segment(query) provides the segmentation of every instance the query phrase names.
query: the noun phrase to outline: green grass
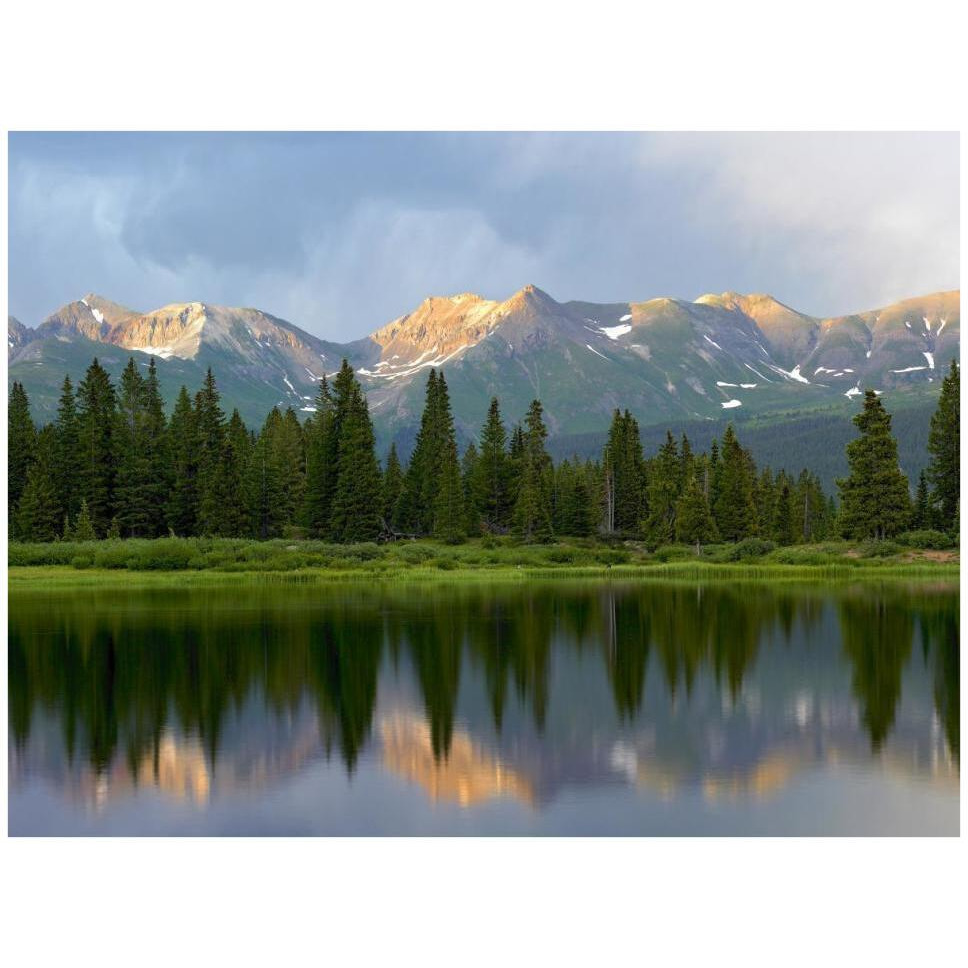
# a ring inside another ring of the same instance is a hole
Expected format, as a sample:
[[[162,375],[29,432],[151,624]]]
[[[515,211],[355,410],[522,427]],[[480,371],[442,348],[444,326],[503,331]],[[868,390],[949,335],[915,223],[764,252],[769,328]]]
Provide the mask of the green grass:
[[[380,544],[333,545],[324,542],[282,540],[263,542],[241,539],[165,539],[8,545],[9,587],[36,585],[196,585],[250,581],[446,581],[572,579],[786,580],[916,576],[957,577],[959,570],[957,552],[945,552],[945,561],[933,560],[925,551],[892,541],[857,545],[839,542],[778,548],[759,540],[707,547],[700,558],[690,546],[667,546],[651,552],[635,542],[606,543],[590,539],[543,545],[522,545],[510,539],[478,539],[455,547],[427,541]]]

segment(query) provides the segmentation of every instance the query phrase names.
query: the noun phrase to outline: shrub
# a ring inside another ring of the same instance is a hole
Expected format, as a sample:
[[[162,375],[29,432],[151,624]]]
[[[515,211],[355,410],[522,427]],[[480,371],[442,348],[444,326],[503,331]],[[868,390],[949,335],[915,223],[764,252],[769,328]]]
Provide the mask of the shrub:
[[[956,547],[958,542],[957,537],[938,530],[927,529],[904,532],[895,538],[896,543],[905,547],[938,550]]]
[[[96,549],[93,556],[94,565],[99,568],[112,569],[125,569],[131,559],[136,556],[133,549],[126,546],[119,538],[118,540],[102,542]]]
[[[749,538],[735,544],[724,546],[720,554],[720,560],[730,562],[738,562],[759,559],[775,550],[776,546],[774,542],[759,538]]]
[[[187,569],[191,560],[194,556],[195,544],[189,540],[174,538],[168,538],[150,542],[146,542],[144,547],[130,558],[128,567],[137,570],[180,570]]]
[[[858,550],[862,558],[882,558],[891,557],[900,553],[903,549],[902,545],[892,540],[874,540],[862,543],[859,547]]]
[[[90,568],[93,563],[92,557],[89,555],[75,555],[70,562],[75,569],[81,570]]]
[[[561,548],[556,547],[549,550],[546,554],[546,559],[550,562],[558,564],[572,563],[576,560],[577,554],[574,549],[561,547]]]
[[[435,556],[435,549],[427,545],[421,544],[411,543],[400,546],[399,549],[394,549],[395,554],[405,562],[409,564],[420,564],[428,561]]]
[[[623,548],[604,548],[597,550],[594,554],[594,560],[598,563],[611,565],[627,563],[630,559],[630,554],[628,550]]]

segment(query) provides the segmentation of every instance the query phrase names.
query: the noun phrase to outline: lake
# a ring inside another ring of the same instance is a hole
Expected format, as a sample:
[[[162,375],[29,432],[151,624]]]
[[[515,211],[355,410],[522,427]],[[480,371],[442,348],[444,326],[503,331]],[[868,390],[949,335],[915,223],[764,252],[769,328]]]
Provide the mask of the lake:
[[[9,594],[9,830],[12,835],[953,835],[959,834],[959,602],[956,582],[866,582],[840,585],[557,582],[408,585],[262,583],[194,589],[78,588],[70,591],[14,590]]]

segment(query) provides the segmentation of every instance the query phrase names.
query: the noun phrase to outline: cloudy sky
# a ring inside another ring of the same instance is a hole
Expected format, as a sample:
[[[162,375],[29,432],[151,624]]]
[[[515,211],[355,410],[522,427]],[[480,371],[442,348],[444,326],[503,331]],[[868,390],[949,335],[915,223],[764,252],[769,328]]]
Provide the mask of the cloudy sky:
[[[14,134],[9,141],[9,312],[33,326],[60,305],[93,291],[139,310],[191,300],[263,308],[325,338],[357,338],[417,305],[426,295],[472,291],[503,299],[530,282],[561,300],[628,301],[663,295],[691,298],[713,290],[766,291],[808,313],[827,315],[866,309],[929,291],[959,287],[958,135],[954,134]]]

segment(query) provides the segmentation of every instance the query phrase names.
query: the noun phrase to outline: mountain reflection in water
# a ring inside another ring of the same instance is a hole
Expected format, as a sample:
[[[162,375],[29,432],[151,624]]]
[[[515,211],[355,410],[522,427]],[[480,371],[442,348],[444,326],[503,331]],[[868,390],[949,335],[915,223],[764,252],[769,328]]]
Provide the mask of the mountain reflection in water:
[[[959,618],[956,586],[862,585],[827,588],[766,585],[556,584],[469,587],[249,586],[243,589],[10,594],[9,638],[10,824],[17,833],[20,796],[41,787],[89,815],[107,814],[112,803],[137,803],[146,790],[201,811],[284,788],[299,778],[338,770],[351,788],[366,776],[422,793],[425,803],[471,812],[510,802],[535,817],[580,795],[654,797],[669,804],[690,796],[708,804],[769,801],[806,776],[844,769],[957,799],[959,770]]]

